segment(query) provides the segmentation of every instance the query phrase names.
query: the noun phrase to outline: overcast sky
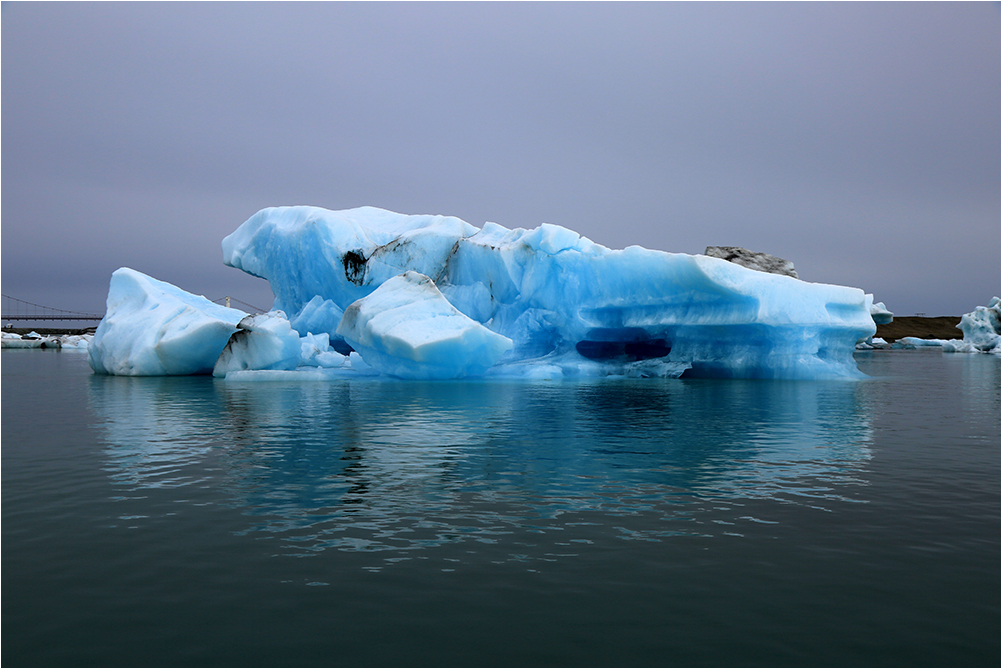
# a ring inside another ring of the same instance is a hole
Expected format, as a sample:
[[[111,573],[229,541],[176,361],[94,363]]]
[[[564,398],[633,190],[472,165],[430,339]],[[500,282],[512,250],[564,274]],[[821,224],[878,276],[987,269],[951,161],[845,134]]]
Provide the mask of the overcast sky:
[[[220,241],[261,207],[306,204],[335,209],[372,205],[405,213],[455,215],[477,226],[491,220],[511,228],[557,223],[614,249],[634,244],[667,251],[702,253],[707,245],[740,245],[792,260],[802,280],[859,286],[898,314],[960,315],[1000,294],[1000,32],[999,3],[786,4],[286,3],[3,3],[2,8],[2,287],[5,294],[55,307],[103,310],[110,274],[125,265],[213,299],[229,294],[263,308],[272,305],[267,283],[222,265]]]

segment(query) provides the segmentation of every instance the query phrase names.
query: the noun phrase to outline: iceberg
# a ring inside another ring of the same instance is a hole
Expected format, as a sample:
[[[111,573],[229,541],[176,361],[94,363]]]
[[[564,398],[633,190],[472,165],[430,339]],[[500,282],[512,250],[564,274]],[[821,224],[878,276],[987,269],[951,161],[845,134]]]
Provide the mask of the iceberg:
[[[963,343],[970,345],[975,349],[981,352],[992,353],[1000,353],[1001,330],[1001,306],[999,297],[993,297],[988,306],[978,306],[973,311],[963,315],[958,327],[963,331]],[[946,345],[944,351],[949,351]],[[952,346],[956,340],[952,340]]]
[[[876,325],[882,325],[892,323],[894,319],[894,315],[891,311],[887,309],[883,302],[872,302],[870,310],[870,314]]]
[[[98,373],[135,376],[210,374],[238,323],[248,315],[240,310],[219,306],[202,296],[197,296],[129,268],[121,268],[112,273],[105,313],[88,347],[88,357],[91,368]]]
[[[480,229],[455,217],[400,214],[372,207],[335,211],[314,207],[277,207],[260,210],[221,242],[225,263],[268,281],[276,298],[270,313],[252,315],[225,307],[124,267],[112,274],[106,314],[88,348],[91,367],[98,373],[129,375],[213,374],[229,381],[279,380],[303,374],[317,380],[379,374],[410,379],[441,379],[484,375],[533,379],[609,376],[670,377],[684,376],[801,379],[862,377],[852,357],[857,343],[866,343],[887,310],[858,288],[801,282],[783,260],[749,252],[760,265],[757,270],[713,256],[654,251],[635,246],[611,250],[563,227],[544,223],[530,230],[487,223]],[[761,272],[767,260],[781,271]]]
[[[283,311],[300,336],[327,334],[332,348],[343,354],[357,348],[365,362],[390,374],[413,377],[475,374],[499,353],[486,332],[511,341],[511,348],[482,372],[523,376],[634,375],[772,378],[861,377],[851,356],[856,345],[875,334],[871,296],[855,288],[804,282],[794,277],[756,271],[719,258],[648,250],[637,246],[612,251],[564,227],[544,223],[531,231],[488,223],[479,229],[455,217],[400,214],[372,207],[335,211],[314,207],[274,207],[258,212],[221,242],[225,264],[268,280],[276,299],[272,309]],[[421,338],[430,337],[438,314],[458,315],[482,327],[464,326],[469,336],[442,335],[430,360],[418,353]],[[412,291],[416,285],[409,272],[425,278],[416,280],[439,295],[411,306],[390,296],[391,291]],[[393,305],[396,316],[379,319],[377,305]],[[458,361],[451,368],[445,364],[447,348]],[[363,302],[393,279],[371,304]]]

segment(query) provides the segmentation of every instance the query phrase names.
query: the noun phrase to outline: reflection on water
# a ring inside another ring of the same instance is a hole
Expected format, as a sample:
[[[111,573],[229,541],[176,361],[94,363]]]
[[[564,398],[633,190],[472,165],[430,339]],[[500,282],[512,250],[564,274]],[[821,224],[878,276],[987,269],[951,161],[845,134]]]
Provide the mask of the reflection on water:
[[[233,506],[251,517],[244,533],[275,541],[276,553],[306,555],[322,550],[397,551],[401,561],[426,547],[454,543],[496,544],[507,536],[529,532],[554,535],[562,546],[590,542],[589,527],[604,524],[618,528],[623,539],[657,540],[670,535],[739,531],[741,523],[771,523],[742,513],[744,502],[761,499],[826,508],[827,501],[862,501],[870,452],[872,412],[862,383],[707,380],[608,380],[574,383],[481,381],[420,383],[369,379],[302,383],[236,383],[206,378],[131,378],[95,376],[89,380],[89,399],[106,440],[107,470],[120,489],[123,505],[152,489],[212,490],[209,504]],[[175,504],[192,504],[192,496],[182,492]]]

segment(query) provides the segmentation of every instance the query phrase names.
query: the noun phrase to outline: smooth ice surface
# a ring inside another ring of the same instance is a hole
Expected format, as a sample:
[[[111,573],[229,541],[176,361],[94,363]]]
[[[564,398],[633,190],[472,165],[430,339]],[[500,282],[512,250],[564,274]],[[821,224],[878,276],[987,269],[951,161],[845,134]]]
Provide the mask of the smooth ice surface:
[[[167,283],[128,268],[121,268],[112,274],[105,314],[88,348],[89,362],[95,372],[107,374],[141,376],[200,374],[212,372],[217,359],[239,322],[247,315],[239,310],[219,306],[202,296],[195,296]]]
[[[480,375],[498,361],[504,353],[512,348],[512,340],[490,330],[462,313],[447,301],[430,278],[420,273],[409,271],[384,281],[371,295],[354,302],[346,310],[337,331],[372,367],[392,376],[415,379],[439,379]]]
[[[789,276],[763,273],[709,256],[668,253],[635,247],[613,251],[558,225],[543,224],[533,230],[509,229],[490,222],[480,229],[453,217],[404,215],[370,207],[335,212],[314,207],[277,207],[259,211],[222,242],[225,263],[268,280],[276,297],[274,308],[284,310],[300,334],[328,332],[334,345],[345,310],[355,301],[370,295],[388,280],[410,270],[429,277],[443,297],[460,312],[491,331],[513,340],[512,350],[486,372],[545,370],[547,375],[625,375],[644,367],[638,374],[678,375],[689,367],[689,374],[705,376],[789,378],[859,377],[852,355],[855,344],[875,334],[871,296],[853,288],[804,282]]]

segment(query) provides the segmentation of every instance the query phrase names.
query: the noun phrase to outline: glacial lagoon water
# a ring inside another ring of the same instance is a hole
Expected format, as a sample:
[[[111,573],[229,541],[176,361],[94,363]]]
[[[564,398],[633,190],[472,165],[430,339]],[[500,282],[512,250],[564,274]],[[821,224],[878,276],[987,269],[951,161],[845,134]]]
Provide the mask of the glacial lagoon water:
[[[860,352],[857,363],[871,378],[860,383],[699,380],[592,380],[581,382],[420,382],[382,381],[231,383],[206,377],[126,378],[92,375],[81,351],[6,351],[2,355],[2,657],[4,666],[693,666],[710,665],[887,666],[998,666],[1000,662],[1000,358],[924,351]]]

